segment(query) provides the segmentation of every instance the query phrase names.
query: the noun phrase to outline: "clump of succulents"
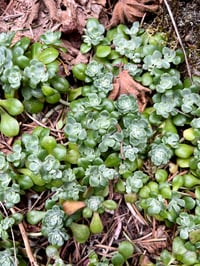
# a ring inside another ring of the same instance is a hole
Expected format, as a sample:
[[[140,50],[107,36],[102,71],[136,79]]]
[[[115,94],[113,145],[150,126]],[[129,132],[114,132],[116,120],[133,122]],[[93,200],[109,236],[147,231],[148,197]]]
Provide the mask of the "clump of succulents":
[[[48,239],[49,245],[46,249],[46,253],[56,265],[65,265],[59,254],[59,249],[71,237],[79,243],[85,243],[92,234],[101,234],[104,228],[101,218],[103,212],[114,212],[117,208],[117,202],[108,198],[110,185],[114,192],[123,194],[126,203],[132,203],[150,219],[152,217],[169,228],[176,227],[176,235],[173,240],[171,251],[163,250],[154,265],[173,265],[178,263],[197,266],[200,258],[198,250],[200,241],[199,235],[200,199],[200,138],[199,97],[200,85],[199,78],[195,77],[193,84],[187,79],[183,81],[177,67],[183,60],[183,55],[180,49],[174,50],[167,46],[167,39],[161,32],[151,36],[136,22],[129,28],[123,24],[107,31],[96,19],[88,19],[83,37],[83,43],[80,48],[82,53],[93,51],[93,56],[88,64],[78,64],[72,67],[73,77],[81,82],[82,86],[74,89],[68,89],[68,82],[57,75],[60,44],[59,33],[47,33],[41,36],[41,41],[31,44],[29,38],[23,38],[11,48],[10,45],[13,35],[5,35],[4,41],[0,42],[0,50],[2,63],[0,69],[2,88],[6,94],[13,94],[20,89],[24,100],[24,106],[14,98],[10,98],[15,108],[7,108],[6,99],[0,102],[1,126],[6,114],[13,116],[20,114],[29,101],[56,103],[66,91],[69,99],[69,109],[65,119],[64,132],[65,140],[61,145],[47,128],[36,127],[31,134],[25,133],[13,143],[12,150],[9,154],[0,153],[0,196],[6,207],[11,208],[20,202],[21,195],[30,189],[39,193],[47,190],[51,192],[51,196],[45,203],[43,210],[29,210],[26,215],[26,221],[32,225],[41,224],[41,234]],[[127,71],[132,79],[149,88],[152,96],[142,112],[138,106],[139,98],[137,94],[119,93],[115,99],[108,98],[114,89],[121,70]],[[119,244],[115,251],[110,253],[110,259],[99,258],[93,251],[88,256],[88,266],[117,266],[122,265],[130,259],[134,252],[134,245],[126,240]],[[1,239],[8,240],[11,227],[21,221],[12,216],[0,217]],[[0,253],[0,261],[12,265],[14,257],[12,249],[6,249]],[[5,134],[5,129],[1,127],[1,132]],[[6,254],[10,255],[8,260]]]
[[[31,39],[27,37],[22,37],[20,40],[13,44],[13,39],[16,33],[12,32],[10,33],[1,33],[0,38],[3,41],[0,41],[0,79],[1,93],[0,110],[1,124],[0,129],[1,133],[8,137],[12,137],[19,134],[19,124],[17,120],[14,116],[21,114],[24,110],[30,113],[37,113],[42,111],[45,103],[53,104],[58,103],[61,98],[61,94],[66,94],[69,87],[69,83],[67,79],[59,75],[59,66],[60,64],[58,60],[59,52],[64,50],[60,38],[62,33],[58,32],[47,32],[41,36],[38,42],[31,43]]]

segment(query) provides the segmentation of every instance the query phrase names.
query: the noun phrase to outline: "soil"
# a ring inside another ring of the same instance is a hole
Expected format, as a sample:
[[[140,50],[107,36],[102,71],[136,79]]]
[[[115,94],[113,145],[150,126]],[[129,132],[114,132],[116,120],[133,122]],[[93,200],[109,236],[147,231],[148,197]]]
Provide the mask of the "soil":
[[[48,30],[57,31],[61,31],[63,43],[68,50],[67,54],[63,56],[63,61],[66,65],[66,68],[70,70],[72,64],[80,62],[87,62],[88,58],[80,54],[79,49],[81,42],[81,37],[87,18],[92,17],[96,17],[107,27],[112,26],[114,13],[116,17],[115,7],[119,1],[107,0],[39,0],[0,0],[0,32],[11,31],[18,31],[15,37],[15,41],[23,36],[29,36],[35,42],[41,34]],[[124,202],[121,195],[113,193],[111,198],[115,199],[119,206],[114,216],[112,212],[103,214],[102,218],[104,225],[104,233],[92,236],[89,242],[82,244],[77,244],[71,238],[62,248],[60,255],[63,260],[74,265],[81,265],[86,266],[88,261],[88,252],[92,246],[94,251],[101,256],[109,257],[109,254],[125,236],[133,240],[137,245],[137,250],[133,259],[129,261],[129,265],[146,265],[149,261],[154,262],[161,250],[171,246],[171,241],[173,237],[173,230],[168,231],[165,227],[155,220],[151,221],[140,213],[130,205]],[[188,75],[188,67],[192,74],[200,76],[200,0],[172,0],[167,2],[171,8],[176,25],[182,42],[187,54],[188,62],[187,67],[185,63],[182,67],[182,75]],[[136,20],[140,20],[144,27],[154,32],[161,31],[168,33],[171,47],[180,47],[180,43],[175,33],[172,21],[170,17],[164,1],[159,5],[158,1],[149,1],[156,2],[157,6],[152,14],[145,10],[140,10],[141,14],[133,12],[133,6],[129,9],[124,9],[129,15],[122,16],[118,14],[118,20],[123,20],[127,25]],[[29,235],[31,246],[40,265],[46,265],[45,248],[47,245],[46,238],[35,238],[34,234],[41,229],[24,223],[25,228]],[[24,202],[28,201],[38,209],[42,208],[47,197],[47,192],[44,192],[36,202],[34,199],[34,192],[24,196]],[[58,108],[54,112],[52,119],[43,120],[43,124],[50,126],[62,115],[62,111]],[[22,130],[30,130],[36,125],[34,120],[31,122],[26,118],[27,123],[22,124]],[[8,140],[1,137],[0,148],[6,150],[10,146]],[[120,4],[129,6],[131,1],[123,0]],[[27,208],[26,204],[19,206],[21,210]],[[21,235],[16,233],[17,240],[21,241]],[[60,134],[58,138],[63,139]],[[142,3],[149,2],[143,0]]]

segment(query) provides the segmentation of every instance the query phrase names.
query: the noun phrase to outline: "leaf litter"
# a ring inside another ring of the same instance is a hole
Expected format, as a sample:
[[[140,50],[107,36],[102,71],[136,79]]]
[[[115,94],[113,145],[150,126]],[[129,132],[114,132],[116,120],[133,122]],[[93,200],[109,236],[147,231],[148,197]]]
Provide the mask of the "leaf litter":
[[[132,95],[137,99],[138,103],[139,110],[140,112],[144,111],[145,108],[148,102],[148,97],[146,97],[146,93],[149,92],[150,94],[151,90],[146,87],[142,86],[139,82],[136,81],[129,75],[128,70],[122,70],[116,78],[115,78],[113,86],[113,89],[109,95],[108,98],[114,100],[118,98],[121,94]]]

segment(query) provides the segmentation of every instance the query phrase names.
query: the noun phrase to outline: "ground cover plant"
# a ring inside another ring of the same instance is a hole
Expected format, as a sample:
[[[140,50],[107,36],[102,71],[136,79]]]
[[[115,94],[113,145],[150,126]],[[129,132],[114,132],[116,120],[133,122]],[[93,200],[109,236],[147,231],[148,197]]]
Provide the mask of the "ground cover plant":
[[[122,24],[107,30],[96,18],[90,18],[87,22],[82,38],[83,42],[80,48],[81,54],[92,53],[89,63],[74,64],[68,80],[60,74],[62,63],[60,56],[64,49],[60,40],[60,32],[47,32],[41,36],[38,42],[33,42],[27,37],[13,43],[14,33],[0,34],[1,70],[0,74],[1,90],[0,112],[1,116],[0,131],[7,137],[15,137],[10,152],[0,152],[0,191],[1,207],[0,228],[1,240],[0,261],[2,265],[86,265],[117,265],[199,265],[200,257],[199,250],[200,186],[200,101],[199,97],[200,85],[200,77],[182,77],[179,67],[184,61],[183,50],[170,47],[167,36],[162,31],[152,34],[142,28],[137,20],[129,27]],[[56,122],[58,127],[55,131],[41,123],[19,136],[20,128],[20,117],[24,111],[32,118],[49,107],[61,106],[65,110]],[[139,237],[148,240],[142,232],[133,233],[134,225],[123,228],[123,215],[119,214],[122,203],[137,217],[132,222],[140,222],[145,230],[150,226],[153,241],[160,243],[154,253]],[[116,224],[105,246],[103,238],[111,225]],[[80,248],[82,247],[81,257],[71,257]],[[31,195],[28,203],[23,202],[27,194]],[[24,239],[21,244],[18,227]],[[111,223],[106,225],[106,217],[110,219]],[[162,246],[163,239],[170,244]],[[59,139],[57,133],[63,134]]]

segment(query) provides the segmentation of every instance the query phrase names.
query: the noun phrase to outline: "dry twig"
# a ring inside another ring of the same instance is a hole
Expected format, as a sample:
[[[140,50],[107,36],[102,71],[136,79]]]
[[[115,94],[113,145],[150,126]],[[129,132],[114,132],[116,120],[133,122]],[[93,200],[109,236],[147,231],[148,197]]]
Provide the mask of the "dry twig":
[[[29,261],[31,266],[39,266],[34,257],[32,251],[30,247],[29,241],[24,227],[23,224],[24,223],[19,223],[18,225],[21,235],[23,239],[24,244],[27,255],[29,259]],[[14,208],[10,208],[10,210],[13,214],[17,212],[15,210]]]

